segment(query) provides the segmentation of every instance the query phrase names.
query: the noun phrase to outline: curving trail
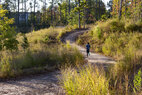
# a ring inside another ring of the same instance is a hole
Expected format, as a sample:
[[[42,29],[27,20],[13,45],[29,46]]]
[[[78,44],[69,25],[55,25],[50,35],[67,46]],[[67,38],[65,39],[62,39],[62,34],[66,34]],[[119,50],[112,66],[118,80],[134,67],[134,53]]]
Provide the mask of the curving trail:
[[[76,44],[75,45],[75,41],[77,37],[87,31],[85,30],[80,30],[82,31],[77,31],[68,35],[68,36],[64,38],[64,41],[70,41],[70,42],[72,46],[77,48],[85,57],[85,58],[88,62],[88,63],[92,64],[99,65],[103,66],[104,68],[109,66],[110,65],[117,63],[111,58],[101,55],[97,53],[93,53],[91,52],[89,57],[86,57],[86,49]]]
[[[44,74],[28,77],[22,79],[12,80],[8,81],[0,82],[0,95],[64,95],[63,89],[59,86],[57,77],[55,76],[60,75],[60,72],[58,71],[53,71],[55,72],[51,72]],[[87,57],[85,57],[88,62],[88,63],[97,64],[103,64],[104,68],[106,66],[108,66],[108,64],[113,64],[115,63],[112,59],[95,53],[91,53],[91,57],[90,55],[87,59]],[[85,30],[82,30],[78,31],[70,33],[64,37],[63,38],[62,40],[65,41],[70,41],[71,45],[74,46],[79,49],[81,53],[85,56],[86,56],[86,50],[83,48],[79,46],[74,43],[77,36],[82,34],[87,31]]]

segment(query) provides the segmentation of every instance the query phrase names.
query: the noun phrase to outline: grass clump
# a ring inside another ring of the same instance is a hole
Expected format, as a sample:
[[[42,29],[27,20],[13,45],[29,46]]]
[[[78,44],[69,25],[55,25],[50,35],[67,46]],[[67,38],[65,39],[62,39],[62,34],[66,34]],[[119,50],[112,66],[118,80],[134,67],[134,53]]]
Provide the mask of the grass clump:
[[[99,70],[96,66],[95,68],[91,66],[85,66],[87,67],[79,68],[78,69],[78,70],[70,68],[70,67],[66,69],[61,71],[62,77],[60,80],[61,83],[63,87],[64,88],[67,95],[108,95],[109,93],[109,83],[105,76],[105,74],[103,72],[99,71]]]
[[[46,44],[51,43],[53,43],[51,42],[57,43],[58,41],[56,38],[60,32],[62,32],[64,28],[57,28],[51,27],[47,29],[42,29],[38,31],[29,33],[26,34],[27,38],[29,42],[34,44],[35,42],[35,44],[38,43],[48,43]]]
[[[133,87],[134,93],[142,93],[141,91],[142,89],[142,85],[141,87],[142,83],[141,85],[142,79],[141,75],[142,77],[142,73],[141,68],[135,76],[134,77],[134,81],[133,79],[134,85],[134,89]]]
[[[40,48],[30,50],[30,49],[23,51],[25,52],[20,52],[14,53],[16,52],[10,53],[12,52],[2,54],[8,57],[1,57],[0,66],[0,78],[2,78],[13,77],[17,75],[22,74],[22,72],[24,72],[29,69],[38,68],[36,69],[41,68],[42,71],[42,68],[47,67],[46,69],[48,70],[49,67],[49,69],[51,68],[55,69],[65,65],[70,65],[74,66],[78,64],[82,64],[84,61],[83,62],[83,57],[78,50],[72,48],[68,49],[67,50],[66,46],[59,46],[55,45],[57,46],[52,46],[52,50],[50,46],[50,48],[43,47],[39,49]],[[35,72],[30,72],[33,73]],[[28,73],[27,71],[26,73]]]
[[[0,62],[0,77],[2,77],[13,76],[13,72],[14,73],[12,69],[12,65],[10,63],[9,65],[10,59],[9,57],[4,57]]]

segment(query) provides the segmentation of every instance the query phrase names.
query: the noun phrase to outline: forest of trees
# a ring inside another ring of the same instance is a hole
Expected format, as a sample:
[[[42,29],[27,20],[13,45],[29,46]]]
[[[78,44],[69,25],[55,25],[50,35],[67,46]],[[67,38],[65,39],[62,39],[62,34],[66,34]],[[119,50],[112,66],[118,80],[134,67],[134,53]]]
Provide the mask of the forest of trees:
[[[113,0],[113,5],[112,9],[113,7],[112,11],[113,9],[112,14],[114,16],[118,15],[119,19],[122,17],[129,18],[130,18],[136,21],[137,20],[141,19],[142,17],[142,1],[140,0]]]
[[[102,0],[2,0],[1,2],[3,6],[3,8],[9,11],[6,15],[10,18],[15,18],[15,25],[19,27],[24,25],[25,26],[31,27],[32,26],[40,28],[43,28],[51,26],[64,25],[70,24],[71,25],[78,24],[80,29],[81,27],[81,25],[90,24],[102,19],[104,19],[112,17],[118,17],[120,20],[122,16],[123,17],[133,19],[134,21],[139,20],[142,16],[142,1],[140,0],[110,0],[106,6]],[[20,17],[24,18],[24,21],[19,21]],[[109,8],[107,11],[106,7],[108,7]],[[21,13],[22,15],[22,16],[20,15]]]
[[[120,19],[124,17],[125,18],[129,18],[134,20],[135,21],[141,19],[142,15],[142,1],[140,0],[110,0],[106,7],[102,0],[2,0],[1,3],[2,1],[3,8],[9,11],[6,15],[10,18],[15,18],[15,22],[14,24],[19,27],[24,25],[24,26],[28,27],[32,27],[43,28],[51,26],[71,25],[78,24],[78,26],[80,29],[82,24],[82,27],[85,27],[85,24],[89,24],[94,23],[99,20],[106,19],[111,17]],[[23,19],[21,22],[20,18],[24,18]],[[106,8],[107,6],[108,10]]]
[[[59,25],[64,25],[71,24],[71,25],[75,24],[79,24],[80,29],[81,27],[81,25],[89,24],[101,19],[101,16],[107,13],[105,5],[101,0],[49,0],[51,1],[45,0],[3,0],[2,2],[3,8],[9,11],[6,15],[10,18],[14,17],[16,26],[24,25],[26,26],[30,26],[32,25],[37,26],[48,27],[54,25],[54,26]],[[20,14],[23,14],[25,18],[25,20],[21,22],[20,20],[19,22]],[[26,14],[30,14],[28,16],[28,20],[27,22]]]

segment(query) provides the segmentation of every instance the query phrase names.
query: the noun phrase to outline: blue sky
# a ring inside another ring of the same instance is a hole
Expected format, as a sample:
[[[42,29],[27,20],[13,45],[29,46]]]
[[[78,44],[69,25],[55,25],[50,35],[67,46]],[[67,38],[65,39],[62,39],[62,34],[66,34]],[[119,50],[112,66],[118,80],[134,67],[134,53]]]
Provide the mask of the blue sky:
[[[105,4],[107,8],[107,2],[111,1],[109,0],[102,0]]]
[[[111,0],[103,0],[101,1],[105,2],[106,5],[107,3],[108,2]]]

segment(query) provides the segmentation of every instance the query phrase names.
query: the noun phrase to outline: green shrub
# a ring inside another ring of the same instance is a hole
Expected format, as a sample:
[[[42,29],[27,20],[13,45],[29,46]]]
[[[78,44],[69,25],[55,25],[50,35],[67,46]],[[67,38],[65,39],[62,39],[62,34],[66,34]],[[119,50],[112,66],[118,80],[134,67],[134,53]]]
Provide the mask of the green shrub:
[[[122,32],[120,31],[125,31],[125,27],[124,29],[125,25],[123,22],[117,20],[113,20],[115,21],[110,22],[110,28],[112,32],[116,32],[117,31]]]
[[[45,42],[49,42],[49,40],[50,40],[48,35],[46,35],[44,41]]]
[[[112,44],[112,40],[109,36],[109,38],[105,40],[105,43],[102,48],[103,53],[107,55],[112,55],[112,51],[113,45],[112,47],[113,42]]]
[[[11,61],[9,57],[3,57],[3,59],[1,59],[0,64],[0,77],[8,77],[13,76],[14,70],[15,69],[12,69]]]
[[[2,42],[0,42],[0,51],[1,51],[3,47]]]
[[[103,35],[103,34],[100,27],[96,27],[94,31],[93,32],[93,36],[99,38],[97,39],[101,39]]]
[[[142,75],[141,68],[135,76],[134,77],[134,81],[133,79],[134,85],[134,89],[133,89],[136,94],[136,91],[139,92],[142,90]]]
[[[17,50],[18,48],[18,44],[19,42],[15,39],[17,38],[7,38],[9,39],[5,39],[4,42],[3,46],[8,50]]]
[[[139,21],[135,24],[137,24],[139,28],[139,32],[141,32],[142,34],[142,20]]]
[[[23,41],[21,45],[23,49],[27,49],[29,47],[29,43],[27,38],[24,34],[23,39]]]
[[[131,24],[126,27],[126,31],[131,32],[135,31],[139,31],[140,27],[136,24]]]

